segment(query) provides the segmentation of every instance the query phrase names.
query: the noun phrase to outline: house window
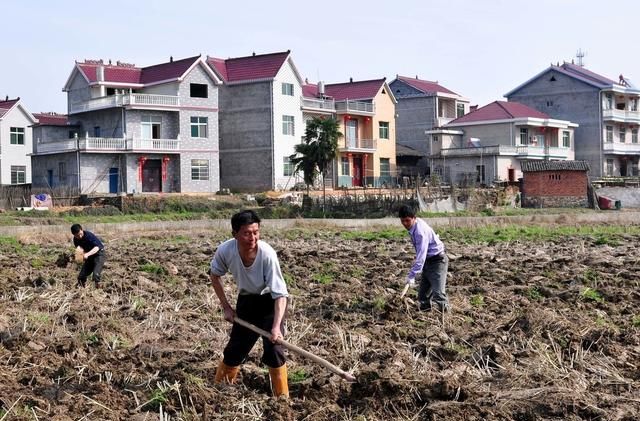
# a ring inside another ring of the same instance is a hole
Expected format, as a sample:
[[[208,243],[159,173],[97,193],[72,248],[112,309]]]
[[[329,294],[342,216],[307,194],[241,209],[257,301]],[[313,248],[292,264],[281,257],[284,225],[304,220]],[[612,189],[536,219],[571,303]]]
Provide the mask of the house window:
[[[191,162],[191,180],[209,180],[209,160],[193,159]]]
[[[283,115],[282,128],[283,126],[283,134],[286,135],[294,135],[294,116]]]
[[[142,116],[141,121],[141,127],[142,139],[160,139],[161,125],[162,120],[161,116]]]
[[[24,145],[24,139],[25,133],[24,131],[25,129],[21,127],[11,127],[10,130],[10,144],[17,145]]]
[[[610,143],[613,142],[613,126],[606,126],[606,142]]]
[[[568,131],[563,131],[562,134],[562,146],[566,148],[569,148],[570,146],[570,132]]]
[[[66,181],[66,163],[64,162],[59,162],[58,167],[58,175],[59,183],[64,184]]]
[[[382,139],[389,139],[389,123],[387,122],[380,121],[379,124],[379,138]]]
[[[613,159],[607,159],[606,162],[605,174],[609,176],[612,176],[613,174],[614,163]]]
[[[75,130],[70,130],[68,133],[69,139],[72,139],[78,136],[78,132]]]
[[[619,129],[619,133],[620,141],[621,143],[625,143],[626,135],[626,128],[624,127],[620,127]]]
[[[294,94],[294,85],[290,83],[282,83],[282,94],[284,95],[293,96]]]
[[[208,86],[207,84],[203,84],[191,83],[190,86],[190,97],[203,98],[208,98]]]
[[[632,133],[631,138],[631,142],[637,144],[638,142],[638,130],[637,128],[633,128],[631,132]]]
[[[528,143],[528,129],[526,128],[520,128],[520,145],[527,145]]]
[[[381,178],[383,177],[387,179],[389,178],[391,174],[390,163],[390,159],[388,158],[380,158],[380,174]]]
[[[11,184],[22,184],[26,183],[26,166],[11,166]]]
[[[207,133],[208,117],[190,117],[191,125],[191,137],[196,138],[207,138]]]
[[[464,104],[457,104],[456,107],[456,117],[462,117],[465,113],[465,109]]]
[[[288,176],[292,176],[294,172],[294,166],[289,156],[284,156],[283,159],[283,176],[288,177]]]
[[[630,101],[630,111],[638,111],[638,98],[632,98]]]
[[[349,158],[347,157],[342,157],[341,160],[341,174],[347,176],[351,175],[350,174],[350,171]]]
[[[439,139],[437,135],[432,135],[432,141],[434,142],[438,142]]]
[[[94,137],[98,138],[101,137],[101,127],[99,126],[94,126],[94,130],[93,131]]]
[[[546,101],[547,108],[548,107],[550,107],[554,105],[553,101]]]

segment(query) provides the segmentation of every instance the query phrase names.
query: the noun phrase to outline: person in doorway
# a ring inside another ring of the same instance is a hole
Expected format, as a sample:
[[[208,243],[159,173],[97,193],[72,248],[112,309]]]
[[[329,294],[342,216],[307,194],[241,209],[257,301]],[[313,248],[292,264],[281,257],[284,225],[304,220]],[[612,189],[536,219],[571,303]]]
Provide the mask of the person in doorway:
[[[284,334],[283,324],[288,297],[288,291],[282,275],[277,254],[271,246],[260,239],[260,219],[254,211],[246,210],[232,215],[231,222],[233,238],[226,241],[219,246],[211,262],[210,275],[214,290],[221,304],[226,321],[233,322],[236,316],[271,333],[271,339],[263,338],[263,349],[262,362],[268,366],[274,396],[289,396],[286,361],[283,347],[277,343],[277,339],[282,339]],[[223,357],[218,366],[215,378],[216,383],[226,382],[233,383],[243,362],[258,339],[258,334],[234,322],[231,331],[230,338],[223,352]],[[238,295],[235,310],[230,304],[224,291],[221,278],[227,271],[231,273],[237,285]]]
[[[446,280],[449,260],[446,254],[444,244],[430,226],[424,221],[416,217],[415,211],[410,207],[405,205],[398,210],[401,223],[409,232],[416,253],[416,257],[405,282],[413,287],[417,273],[422,272],[418,293],[419,309],[425,311],[431,310],[433,302],[437,305],[440,311],[445,312],[450,310],[446,289]]]
[[[75,224],[71,226],[71,232],[73,235],[73,243],[78,252],[82,254],[83,264],[78,277],[78,286],[84,287],[87,279],[89,275],[93,274],[93,280],[96,288],[100,288],[102,270],[106,260],[106,255],[104,246],[100,239],[91,232],[83,229],[80,224]]]

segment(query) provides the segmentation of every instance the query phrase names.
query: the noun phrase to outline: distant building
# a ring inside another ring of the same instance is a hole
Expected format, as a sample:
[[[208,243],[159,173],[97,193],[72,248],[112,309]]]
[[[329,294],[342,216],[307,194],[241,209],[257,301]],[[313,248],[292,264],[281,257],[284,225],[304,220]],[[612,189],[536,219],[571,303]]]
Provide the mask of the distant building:
[[[36,122],[36,118],[26,109],[19,97],[15,99],[9,99],[7,96],[4,101],[0,101],[0,184],[28,184],[32,182],[31,170],[32,168],[30,154],[32,150],[32,131],[31,126]]]
[[[420,152],[424,158],[417,163],[417,172],[423,174],[428,172],[429,162],[428,156],[432,153],[431,147],[432,143],[430,135],[424,132],[444,126],[451,121],[468,113],[470,108],[469,100],[458,94],[442,86],[436,81],[429,81],[411,77],[397,76],[389,85],[393,94],[397,101],[396,112],[396,126],[397,130],[396,137],[398,145],[407,146]]]
[[[583,67],[570,63],[564,63],[560,65],[552,65],[504,95],[511,101],[520,102],[545,113],[556,119],[568,120],[579,124],[576,133],[575,153],[576,159],[585,160],[590,164],[591,176],[597,177],[608,176],[637,176],[640,172],[640,144],[638,138],[638,133],[640,122],[640,89],[636,88],[629,80],[620,75],[618,82],[595,73]]]
[[[127,63],[106,63],[102,60],[88,60],[76,63],[63,89],[68,96],[68,114],[64,123],[61,118],[46,118],[36,125],[37,138],[33,148],[34,187],[49,187],[62,186],[76,188],[83,194],[106,193],[215,192],[219,190],[218,105],[218,87],[222,82],[200,55],[140,68]]]
[[[553,119],[546,114],[522,104],[514,102],[495,101],[454,120],[440,128],[428,131],[432,141],[432,153],[430,157],[432,172],[439,175],[444,182],[458,184],[490,184],[497,181],[515,181],[522,176],[521,164],[527,160],[572,160],[574,156],[573,143],[575,124],[568,121]]]
[[[332,173],[332,187],[362,187],[367,186],[378,187],[398,184],[398,174],[396,166],[396,139],[395,114],[396,100],[384,78],[371,80],[330,84],[305,84],[302,108],[306,121],[315,115],[329,114],[337,118],[343,138],[339,141],[338,154]]]
[[[294,152],[294,146],[299,143],[305,129],[301,110],[302,80],[289,51],[224,59],[208,57],[206,62],[224,82],[220,92],[220,164],[221,186],[232,190],[255,191],[292,188],[295,180],[289,158]]]
[[[524,161],[522,165],[523,176],[521,188],[521,207],[545,208],[552,207],[588,207],[588,180],[589,164],[584,161]]]

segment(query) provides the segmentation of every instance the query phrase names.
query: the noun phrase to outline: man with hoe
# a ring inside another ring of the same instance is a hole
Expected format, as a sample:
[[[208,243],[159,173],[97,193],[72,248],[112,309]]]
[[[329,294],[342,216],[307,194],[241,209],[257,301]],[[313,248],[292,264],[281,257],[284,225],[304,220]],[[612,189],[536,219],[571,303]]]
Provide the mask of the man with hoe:
[[[71,232],[73,235],[73,242],[76,249],[76,260],[84,262],[78,276],[78,286],[84,287],[88,277],[93,272],[93,278],[96,288],[100,288],[101,274],[106,258],[106,254],[104,250],[104,246],[100,239],[91,232],[84,230],[80,224],[75,224],[71,226]]]
[[[425,311],[431,310],[433,301],[437,306],[439,310],[443,312],[449,311],[449,304],[446,292],[446,280],[449,260],[445,252],[445,246],[431,227],[424,221],[416,217],[415,211],[411,207],[404,205],[399,210],[399,216],[402,224],[409,232],[414,247],[416,251],[416,257],[405,282],[411,286],[415,285],[415,278],[418,273],[422,272],[418,293],[419,309]]]
[[[233,238],[226,241],[219,246],[211,263],[210,276],[214,290],[222,306],[225,320],[232,322],[237,317],[271,333],[271,339],[263,338],[263,349],[262,362],[268,366],[274,396],[289,395],[288,387],[286,361],[283,347],[277,343],[277,339],[283,339],[283,323],[287,302],[288,292],[281,271],[277,255],[273,248],[265,242],[260,240],[260,218],[251,209],[234,214],[231,220]],[[223,359],[218,366],[215,378],[216,383],[226,382],[233,383],[243,363],[260,335],[234,322],[231,332],[230,338],[223,352]],[[238,295],[235,311],[228,301],[224,291],[221,279],[227,272],[231,273],[237,285]]]

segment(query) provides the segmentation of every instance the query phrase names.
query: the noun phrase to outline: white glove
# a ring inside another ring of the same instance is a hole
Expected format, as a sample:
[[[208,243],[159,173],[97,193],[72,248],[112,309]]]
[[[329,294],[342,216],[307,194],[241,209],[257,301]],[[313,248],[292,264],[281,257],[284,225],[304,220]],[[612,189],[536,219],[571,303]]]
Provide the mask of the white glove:
[[[415,278],[408,277],[405,283],[411,287],[415,287],[416,285],[416,283]]]

